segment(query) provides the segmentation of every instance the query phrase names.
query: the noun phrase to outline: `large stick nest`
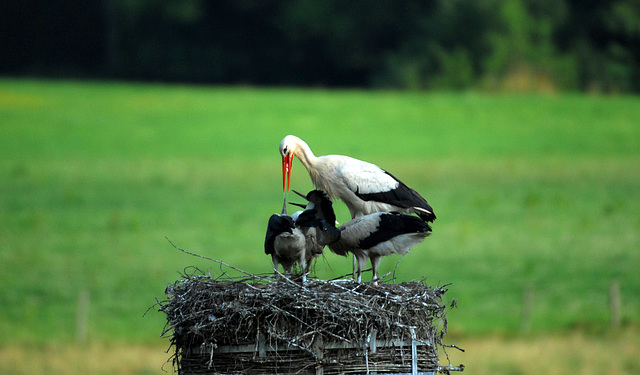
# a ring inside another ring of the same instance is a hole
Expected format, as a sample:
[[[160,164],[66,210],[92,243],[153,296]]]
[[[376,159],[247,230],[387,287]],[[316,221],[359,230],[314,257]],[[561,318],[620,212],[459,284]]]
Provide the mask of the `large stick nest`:
[[[168,316],[163,335],[171,333],[171,344],[175,347],[174,364],[180,373],[185,373],[186,358],[197,348],[218,348],[222,346],[254,345],[261,339],[273,347],[278,346],[301,352],[311,359],[311,369],[318,363],[318,357],[313,345],[322,342],[354,344],[362,351],[364,341],[375,331],[379,340],[419,340],[430,345],[426,354],[433,370],[439,369],[436,344],[444,347],[442,341],[447,329],[447,321],[441,299],[446,290],[443,286],[431,287],[422,282],[403,282],[399,284],[381,282],[378,286],[371,283],[358,283],[351,280],[337,280],[327,281],[312,279],[303,284],[284,277],[252,275],[219,262],[225,266],[240,272],[240,276],[231,276],[221,267],[221,274],[216,277],[193,268],[183,273],[182,278],[166,288],[167,301],[159,302],[160,310]],[[213,350],[206,368],[215,367]]]

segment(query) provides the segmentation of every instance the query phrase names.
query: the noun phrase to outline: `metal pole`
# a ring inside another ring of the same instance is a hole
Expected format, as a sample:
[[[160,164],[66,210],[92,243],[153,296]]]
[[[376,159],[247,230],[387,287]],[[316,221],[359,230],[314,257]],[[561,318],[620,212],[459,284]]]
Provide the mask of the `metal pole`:
[[[412,342],[411,340],[412,370],[412,375],[418,375],[417,352],[417,345],[415,329],[411,327],[410,331],[411,335]]]

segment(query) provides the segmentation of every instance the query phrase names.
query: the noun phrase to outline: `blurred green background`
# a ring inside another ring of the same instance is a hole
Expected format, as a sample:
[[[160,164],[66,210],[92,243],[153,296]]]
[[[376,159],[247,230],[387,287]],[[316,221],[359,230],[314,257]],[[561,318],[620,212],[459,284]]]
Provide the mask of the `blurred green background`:
[[[640,318],[639,290],[640,176],[640,99],[628,96],[542,95],[538,94],[490,95],[479,93],[422,93],[180,86],[86,82],[53,82],[4,79],[0,81],[0,217],[1,253],[0,334],[2,346],[61,345],[83,342],[148,346],[167,343],[159,337],[166,317],[152,309],[143,319],[142,315],[187,266],[220,273],[217,264],[179,252],[168,243],[165,236],[184,249],[225,262],[253,273],[270,273],[271,261],[262,251],[267,218],[282,207],[279,141],[289,132],[306,139],[317,154],[341,153],[374,162],[389,170],[427,197],[438,214],[433,235],[400,262],[396,276],[401,280],[427,279],[430,284],[453,283],[444,301],[458,300],[458,308],[449,312],[449,331],[456,337],[483,337],[487,335],[554,334],[579,330],[599,335],[610,330],[609,288],[617,280],[622,295],[621,329],[636,331]],[[350,272],[351,260],[328,253],[314,267],[316,277],[331,278]],[[304,192],[313,188],[304,166],[295,161],[291,186]],[[532,291],[530,319],[522,320],[526,290]],[[382,273],[394,270],[398,257],[383,259]],[[336,204],[340,221],[348,220],[346,208]]]
[[[0,20],[9,32],[0,34],[0,136],[0,372],[16,374],[161,374],[169,340],[160,337],[166,318],[151,307],[184,270],[193,267],[219,274],[218,264],[177,251],[166,238],[182,248],[258,274],[270,274],[271,262],[262,249],[267,219],[282,206],[279,141],[290,133],[306,140],[317,155],[344,154],[379,164],[425,196],[438,214],[433,234],[398,263],[396,276],[400,281],[425,279],[430,284],[451,284],[443,302],[459,305],[449,311],[449,340],[468,349],[451,356],[476,374],[640,373],[640,251],[640,100],[636,95],[640,87],[640,3],[631,0],[602,2],[502,0],[383,3],[325,1],[236,2],[107,0],[93,3],[31,0],[0,5]],[[313,267],[314,277],[332,278],[349,273],[352,261],[327,252]],[[292,188],[304,192],[313,188],[304,166],[294,160]],[[381,273],[395,270],[399,257],[384,258]],[[349,220],[347,209],[337,203],[338,220]],[[610,310],[619,292],[619,315]]]

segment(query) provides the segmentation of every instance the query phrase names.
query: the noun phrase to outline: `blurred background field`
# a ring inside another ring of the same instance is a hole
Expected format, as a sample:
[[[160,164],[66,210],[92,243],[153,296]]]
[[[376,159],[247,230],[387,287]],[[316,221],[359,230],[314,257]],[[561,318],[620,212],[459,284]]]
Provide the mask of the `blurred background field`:
[[[555,375],[574,373],[593,375],[605,373],[628,374],[636,374],[640,369],[637,357],[637,350],[640,340],[637,330],[613,335],[595,336],[578,332],[519,338],[514,338],[491,336],[477,336],[457,339],[456,343],[467,349],[466,353],[459,355],[451,353],[454,363],[464,362],[467,366],[465,372],[484,375],[493,374],[511,374],[532,375],[541,373]],[[4,373],[18,375],[45,374],[63,375],[72,374],[160,374],[171,373],[171,364],[167,363],[161,368],[168,356],[160,346],[146,346],[125,344],[111,345],[94,343],[89,345],[8,346],[0,349],[0,369]]]
[[[632,96],[607,96],[522,94],[512,95],[465,92],[421,93],[416,92],[192,86],[93,82],[67,82],[2,79],[0,83],[0,233],[0,361],[8,372],[75,373],[160,373],[168,340],[160,338],[165,316],[152,309],[142,317],[187,266],[218,272],[216,264],[176,251],[164,236],[182,248],[223,261],[254,273],[270,273],[271,261],[262,251],[266,221],[282,204],[280,157],[276,147],[285,134],[295,134],[306,140],[317,154],[340,153],[368,160],[386,168],[427,197],[438,215],[433,235],[400,262],[395,275],[399,281],[425,278],[429,284],[452,283],[444,301],[456,300],[458,307],[448,311],[450,340],[468,350],[465,354],[452,353],[454,363],[463,363],[475,373],[526,373],[535,368],[555,374],[566,371],[529,366],[541,355],[557,356],[545,347],[575,353],[563,369],[598,368],[617,360],[616,369],[631,374],[639,370],[640,276],[640,216],[640,99]],[[313,268],[316,277],[333,278],[350,272],[351,260],[328,253]],[[611,330],[610,287],[615,280],[621,292],[621,324]],[[98,350],[117,363],[100,369],[71,360],[56,363],[58,357],[92,358]],[[303,192],[313,188],[304,167],[295,161],[291,186]],[[127,356],[138,351],[140,357],[160,359],[148,367]],[[394,271],[398,257],[383,260],[383,273]],[[347,210],[336,204],[340,221],[348,220]]]
[[[467,349],[466,354],[450,350],[454,364],[464,363],[473,374],[640,374],[640,97],[640,3],[636,0],[579,1],[575,0],[452,0],[381,2],[326,0],[254,1],[26,0],[0,3],[0,207],[0,374],[162,374],[168,340],[160,337],[165,317],[150,307],[164,296],[164,288],[193,267],[219,273],[217,264],[179,252],[169,243],[257,274],[271,273],[271,262],[262,249],[268,215],[279,211],[282,203],[279,141],[289,133],[304,138],[318,155],[337,153],[371,161],[387,169],[428,198],[438,214],[433,235],[398,263],[397,256],[383,260],[382,271],[401,281],[425,278],[428,284],[451,284],[444,302],[458,304],[449,310],[449,341]],[[314,277],[333,278],[350,272],[351,260],[328,253],[313,267]],[[306,170],[295,160],[291,186],[304,192],[312,188]],[[338,220],[348,220],[346,208],[337,203]]]

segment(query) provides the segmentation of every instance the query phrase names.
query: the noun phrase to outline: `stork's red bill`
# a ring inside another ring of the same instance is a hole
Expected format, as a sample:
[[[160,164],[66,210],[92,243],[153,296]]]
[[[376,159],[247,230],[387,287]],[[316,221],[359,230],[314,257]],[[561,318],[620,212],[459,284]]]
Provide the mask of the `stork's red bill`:
[[[290,188],[290,182],[292,163],[293,159],[293,155],[292,153],[288,153],[282,156],[282,163],[283,185],[283,192],[288,192]]]

